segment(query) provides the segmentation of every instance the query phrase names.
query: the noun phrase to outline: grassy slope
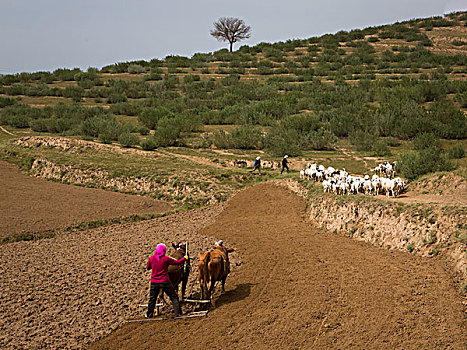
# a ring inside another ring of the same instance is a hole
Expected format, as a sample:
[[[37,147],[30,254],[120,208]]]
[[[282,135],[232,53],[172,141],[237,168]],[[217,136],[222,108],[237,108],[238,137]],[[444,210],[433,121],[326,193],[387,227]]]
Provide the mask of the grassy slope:
[[[50,159],[59,164],[68,164],[81,169],[102,169],[115,176],[139,176],[155,178],[165,184],[170,176],[172,183],[190,183],[194,181],[201,183],[202,188],[214,183],[216,191],[226,187],[228,193],[258,180],[257,178],[245,177],[245,169],[224,169],[195,162],[182,158],[170,159],[166,153],[163,157],[159,152],[151,152],[150,157],[122,156],[118,154],[102,154],[98,152],[66,153],[51,149],[27,149],[12,144],[13,140],[22,135],[37,135],[34,132],[6,127],[17,135],[15,137],[0,133],[1,148],[0,157],[17,163],[26,169],[30,166],[31,159],[44,158]],[[272,53],[276,53],[290,61],[298,62],[302,57],[311,53],[315,56],[325,53],[326,48],[322,42],[304,41],[268,45],[258,53],[249,55],[251,62],[267,60],[274,63],[273,74],[263,74],[256,68],[246,68],[240,75],[241,80],[265,82],[272,77],[295,77],[290,73],[279,73],[279,69],[284,68],[286,63],[278,61]],[[305,151],[302,157],[303,161],[310,160],[338,168],[345,168],[352,173],[357,174],[367,173],[380,159],[372,158],[370,152],[356,152],[347,139],[340,139],[333,151]],[[434,44],[427,49],[433,52],[451,55],[465,54],[465,45],[453,45],[454,40],[465,41],[467,36],[465,13],[451,15],[447,20],[457,19],[457,25],[450,27],[421,28],[421,33],[427,35]],[[185,76],[196,74],[200,76],[201,81],[220,80],[226,77],[225,72],[235,68],[233,61],[225,60],[214,60],[212,54],[208,61],[195,66],[175,68],[163,62],[161,68],[162,73],[176,74],[182,82]],[[233,158],[252,159],[260,152],[256,151],[231,150],[221,153],[208,149],[196,149],[188,147],[172,148],[172,153],[204,158],[219,163]],[[390,38],[386,39],[380,38],[371,44],[376,51],[375,56],[380,57],[384,51],[397,49],[396,53],[417,45],[417,41]],[[72,103],[70,98],[47,96],[20,96],[14,97],[25,103],[37,107],[52,106],[59,102]],[[421,74],[433,72],[437,69],[407,69],[402,73],[397,73],[396,65],[391,65],[392,73],[386,73],[382,70],[373,71],[376,79],[387,78],[398,79],[402,76],[418,78]],[[127,81],[142,81],[149,73],[134,74],[124,73],[101,73],[97,74],[103,82],[122,80]],[[203,136],[221,128],[227,130],[232,129],[234,125],[205,125],[204,132],[191,134],[187,139],[189,144],[197,143]],[[467,74],[464,67],[454,67],[446,75],[449,80],[466,80]],[[399,145],[391,148],[392,155],[388,160],[392,160],[410,149],[409,143],[402,141]],[[110,107],[105,98],[98,99],[84,98],[82,104],[88,106],[97,106]],[[358,50],[342,41],[339,45],[341,57],[346,57]],[[51,87],[64,88],[77,85],[76,81],[55,81],[47,85]],[[368,73],[345,75],[346,82],[356,83]],[[384,26],[374,30],[373,34],[365,35],[364,40],[378,36],[391,26]],[[463,159],[454,161],[458,164],[460,174],[464,174],[467,160]],[[138,124],[137,117],[120,115],[120,119]],[[454,143],[466,146],[467,140],[444,141],[446,147]],[[334,75],[330,75],[318,77],[324,82],[334,83]],[[402,23],[408,27],[425,20]],[[265,153],[263,159],[279,160]],[[318,62],[310,62],[309,67],[314,68],[318,67]],[[233,56],[242,54],[241,50]],[[185,200],[179,198],[173,200]]]

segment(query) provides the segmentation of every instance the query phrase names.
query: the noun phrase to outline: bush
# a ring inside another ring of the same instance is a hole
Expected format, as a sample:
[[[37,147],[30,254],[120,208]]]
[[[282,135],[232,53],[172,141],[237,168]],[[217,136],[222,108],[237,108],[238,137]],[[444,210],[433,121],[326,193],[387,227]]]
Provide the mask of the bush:
[[[131,74],[139,74],[147,72],[148,68],[137,64],[133,64],[128,66],[127,72]]]
[[[75,102],[80,102],[84,94],[84,90],[82,87],[76,86],[67,86],[62,92],[63,97],[70,98]]]
[[[263,138],[261,130],[250,125],[243,125],[238,127],[232,131],[231,135],[233,143],[233,148],[242,149],[260,149],[262,146],[262,140]]]
[[[107,97],[106,102],[110,104],[122,103],[127,101],[127,97],[124,95],[113,93]]]
[[[127,147],[132,147],[136,145],[139,145],[139,139],[137,135],[126,132],[124,132],[118,137],[118,141],[122,146]]]
[[[155,129],[158,123],[158,121],[164,117],[173,117],[173,113],[171,113],[166,107],[158,106],[160,107],[152,108],[147,108],[143,109],[143,110],[138,117],[139,122],[146,127],[150,129]]]
[[[337,138],[331,131],[327,129],[322,128],[316,131],[312,131],[308,134],[308,138],[311,148],[315,150],[320,150],[331,149],[333,145],[337,142]]]
[[[153,140],[158,147],[164,147],[173,146],[177,145],[178,139],[180,136],[180,132],[177,128],[169,127],[158,127],[155,131],[153,138]]]
[[[378,141],[373,145],[372,150],[375,156],[382,157],[390,156],[391,154],[391,152],[389,148],[387,143],[384,141]]]
[[[80,127],[80,131],[84,136],[98,137],[104,142],[115,140],[117,140],[123,130],[123,126],[114,116],[106,115],[101,115],[103,116],[98,116],[87,119],[81,123]]]
[[[150,133],[150,129],[143,125],[139,127],[138,132],[142,135],[144,136],[149,134]]]
[[[266,135],[264,141],[265,149],[269,151],[272,154],[278,156],[282,156],[286,154],[293,156],[301,155],[304,147],[304,143],[303,136],[302,138],[296,130],[292,129],[274,128]]]
[[[346,137],[353,132],[354,128],[358,125],[356,121],[352,116],[345,114],[339,114],[337,111],[334,116],[332,116],[329,123],[331,130],[333,134],[339,137]]]
[[[427,148],[415,153],[409,153],[402,156],[398,162],[398,169],[403,176],[409,180],[413,180],[419,177],[419,176],[433,172],[442,171],[448,171],[453,169],[452,165],[446,158],[441,149],[437,148]]]
[[[143,78],[144,81],[158,81],[163,79],[162,74],[160,73],[155,72],[151,72],[150,74],[144,77]]]
[[[143,150],[153,150],[156,148],[157,148],[156,142],[154,141],[152,137],[149,137],[147,138],[141,142],[141,146]]]
[[[100,141],[101,141],[105,144],[111,144],[114,139],[110,131],[104,130],[106,131],[101,132],[98,137]]]
[[[200,81],[200,76],[198,75],[186,75],[183,79],[183,80],[185,84],[189,84],[195,82]]]
[[[226,149],[233,148],[233,143],[232,136],[229,134],[223,129],[220,129],[214,133],[211,138],[211,141],[213,145],[220,149]]]
[[[356,150],[361,151],[369,151],[373,150],[373,147],[377,140],[377,138],[374,134],[360,130],[357,130],[349,135],[349,139],[351,143],[355,146],[356,146]]]
[[[449,147],[447,151],[447,154],[450,159],[462,159],[465,155],[465,150],[463,146],[461,145],[454,145],[450,147]]]
[[[11,98],[7,98],[3,97],[0,96],[0,108],[2,108],[13,105],[17,102],[15,100]]]
[[[114,114],[121,115],[135,116],[140,114],[142,110],[141,106],[139,104],[127,102],[122,102],[120,103],[112,104],[109,109],[110,113]]]
[[[416,136],[412,141],[413,148],[416,150],[421,150],[432,147],[432,148],[436,148],[441,149],[442,145],[441,140],[431,133],[424,133]]]
[[[37,120],[33,120],[30,122],[30,126],[33,131],[40,132],[47,132],[48,130],[48,128],[47,119],[35,119]]]

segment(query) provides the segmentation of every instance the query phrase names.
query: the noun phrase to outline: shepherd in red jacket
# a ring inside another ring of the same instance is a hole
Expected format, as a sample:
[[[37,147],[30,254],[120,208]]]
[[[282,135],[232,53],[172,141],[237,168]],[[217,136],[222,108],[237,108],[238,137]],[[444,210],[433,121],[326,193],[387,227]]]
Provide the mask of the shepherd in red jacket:
[[[158,294],[159,294],[161,287],[171,300],[176,318],[181,315],[181,310],[178,296],[169,278],[168,271],[169,265],[180,265],[184,263],[187,257],[186,256],[178,260],[172,258],[165,255],[167,250],[166,246],[163,244],[158,244],[155,251],[154,255],[149,258],[146,269],[148,270],[152,269],[151,278],[150,297],[148,305],[147,317],[152,319]]]

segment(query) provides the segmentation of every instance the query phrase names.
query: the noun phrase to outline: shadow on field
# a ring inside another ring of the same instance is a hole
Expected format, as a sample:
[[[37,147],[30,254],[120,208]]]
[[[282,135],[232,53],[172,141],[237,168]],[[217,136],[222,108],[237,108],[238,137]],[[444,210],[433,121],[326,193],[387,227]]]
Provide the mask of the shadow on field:
[[[246,283],[244,284],[240,284],[235,287],[235,289],[231,290],[230,290],[219,296],[219,297],[216,301],[216,308],[226,304],[239,301],[244,299],[249,296],[251,291],[251,287],[255,285],[255,284],[250,283]]]

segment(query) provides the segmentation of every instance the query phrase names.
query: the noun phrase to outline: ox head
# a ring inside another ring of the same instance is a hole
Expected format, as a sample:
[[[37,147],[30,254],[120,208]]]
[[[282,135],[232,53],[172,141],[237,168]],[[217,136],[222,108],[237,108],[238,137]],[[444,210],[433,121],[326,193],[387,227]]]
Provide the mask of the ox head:
[[[172,243],[172,247],[176,250],[181,250],[184,254],[186,251],[186,243],[184,242],[179,242],[177,243]]]

